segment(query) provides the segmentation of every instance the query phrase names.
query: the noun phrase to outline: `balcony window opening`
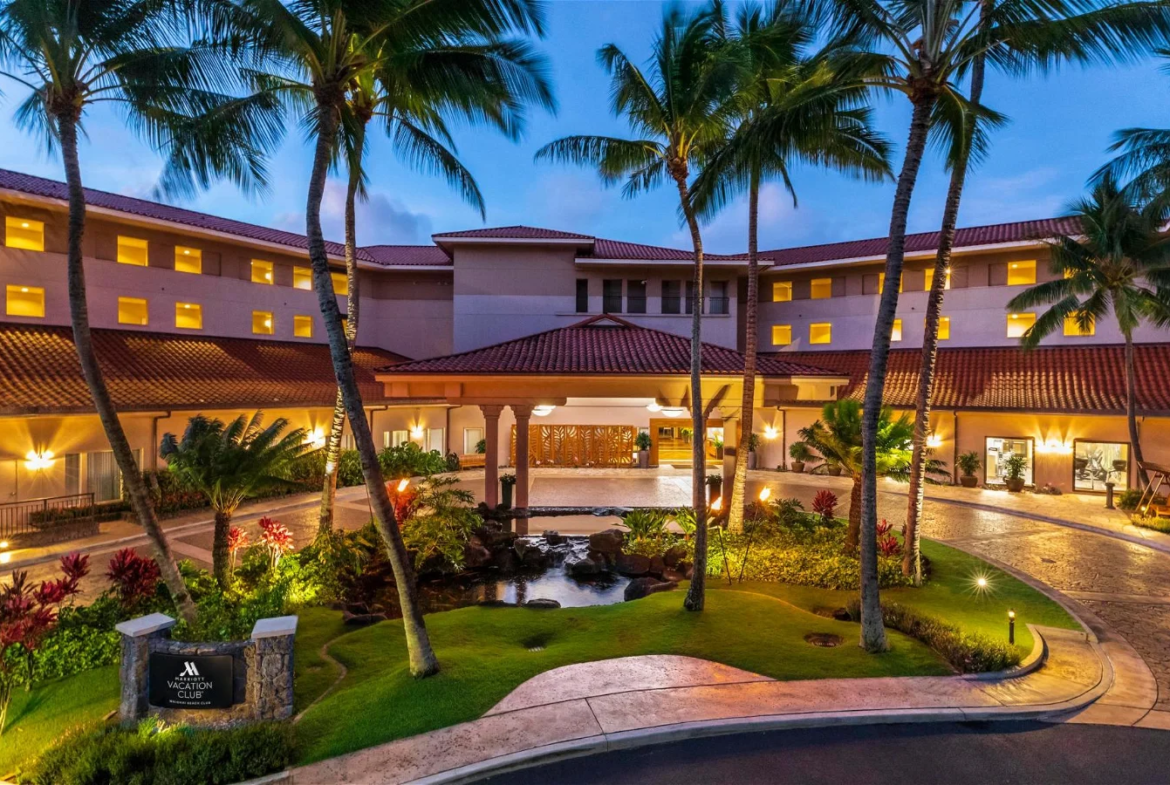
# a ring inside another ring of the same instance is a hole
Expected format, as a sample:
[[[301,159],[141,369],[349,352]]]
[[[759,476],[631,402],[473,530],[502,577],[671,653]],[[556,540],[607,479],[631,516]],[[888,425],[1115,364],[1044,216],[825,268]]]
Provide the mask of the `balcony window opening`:
[[[313,320],[311,315],[294,315],[294,336],[301,338],[312,338],[313,334]]]
[[[1026,261],[1012,262],[1007,265],[1007,285],[1011,286],[1022,285],[1031,285],[1036,283],[1036,261]]]
[[[682,314],[682,282],[678,280],[664,280],[662,283],[662,303],[661,310],[663,314]]]
[[[311,268],[298,266],[293,266],[293,287],[297,289],[306,290],[312,290],[312,272]]]
[[[40,318],[45,317],[45,295],[44,288],[18,285],[6,285],[6,314],[10,316]]]
[[[1107,483],[1112,483],[1116,491],[1120,492],[1128,489],[1129,465],[1129,443],[1119,443],[1084,441],[1077,440],[1074,447],[1073,466],[1074,491],[1105,492]]]
[[[728,293],[728,281],[712,281],[710,285],[710,313],[718,315],[728,315],[730,311],[730,299]]]
[[[933,268],[927,268],[925,271],[925,280],[924,291],[929,291],[932,289],[934,273],[935,272]],[[944,284],[944,290],[951,290],[951,270],[948,268],[946,272]]]
[[[772,344],[775,346],[787,346],[792,344],[792,325],[773,325],[772,330]]]
[[[183,329],[202,330],[202,312],[200,304],[180,302],[176,303],[175,324],[176,328]]]
[[[340,296],[348,296],[349,289],[348,284],[348,278],[346,273],[336,272],[331,272],[332,283],[335,295]]]
[[[895,319],[893,325],[891,335],[891,342],[899,342],[903,340],[902,321],[901,319]]]
[[[13,216],[6,216],[5,223],[5,247],[35,251],[44,251],[44,222]]]
[[[146,298],[118,297],[118,322],[123,325],[148,326],[148,304]]]
[[[633,314],[644,314],[647,312],[646,303],[647,282],[644,280],[629,280],[626,284],[626,296],[627,312]]]
[[[1089,323],[1082,328],[1082,327],[1075,315],[1071,315],[1064,320],[1063,329],[1063,335],[1070,337],[1091,337],[1095,335],[1095,320],[1090,319]]]
[[[939,317],[937,334],[938,340],[949,340],[951,336],[951,318],[946,316],[941,316]]]
[[[772,290],[772,302],[788,302],[792,301],[793,286],[791,281],[780,281],[773,283]]]
[[[274,321],[272,312],[260,311],[252,311],[252,333],[260,335],[274,335]]]
[[[620,279],[603,279],[603,313],[622,313],[623,307],[623,281]]]
[[[268,261],[253,259],[251,262],[251,282],[256,283],[270,285],[274,283],[274,264]]]
[[[589,309],[589,294],[588,279],[576,279],[575,306],[576,313],[588,313]]]
[[[116,259],[118,263],[144,267],[148,266],[148,241],[144,239],[122,236],[117,236],[117,254]]]
[[[1007,338],[1022,338],[1035,323],[1037,316],[1033,313],[1012,313],[1007,316]]]
[[[878,273],[878,289],[877,294],[880,296],[884,290],[885,280],[885,273]],[[899,283],[898,292],[902,294],[904,285],[904,274],[899,279]]]
[[[826,345],[831,343],[832,337],[832,327],[831,323],[812,323],[809,327],[809,343],[815,345]]]
[[[811,280],[810,299],[828,299],[832,297],[832,278],[819,278]]]
[[[196,248],[180,246],[175,246],[175,270],[178,272],[194,274],[201,274],[202,270],[202,259],[201,250]]]

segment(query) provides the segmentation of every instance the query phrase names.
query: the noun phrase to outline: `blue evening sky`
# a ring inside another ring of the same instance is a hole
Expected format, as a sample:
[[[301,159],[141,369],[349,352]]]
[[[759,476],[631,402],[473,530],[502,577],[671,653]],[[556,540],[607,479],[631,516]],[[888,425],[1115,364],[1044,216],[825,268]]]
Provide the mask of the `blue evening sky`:
[[[483,128],[457,131],[459,153],[478,180],[487,202],[487,225],[531,224],[643,243],[688,247],[690,241],[677,222],[673,188],[626,201],[617,189],[604,189],[589,170],[533,163],[533,153],[545,142],[572,133],[623,135],[626,128],[608,112],[608,79],[595,60],[596,50],[605,43],[617,43],[638,63],[644,62],[661,17],[662,4],[648,0],[553,0],[548,7],[548,37],[539,45],[547,55],[560,109],[556,116],[533,112],[523,140],[516,145]],[[960,216],[960,226],[1051,217],[1082,193],[1086,177],[1107,158],[1106,148],[1115,129],[1131,126],[1170,127],[1170,78],[1153,60],[1133,67],[1089,70],[1072,67],[1024,82],[989,75],[984,102],[1011,117],[1011,124],[995,133],[991,158],[970,176]],[[806,169],[795,172],[799,209],[773,184],[763,191],[761,209],[761,249],[885,235],[894,186],[865,184],[831,173]],[[378,138],[370,154],[371,198],[358,212],[358,234],[360,243],[429,243],[430,233],[483,226],[480,217],[441,183],[398,165],[387,142]],[[250,222],[302,232],[310,150],[295,130],[271,162],[271,188],[263,197],[249,199],[224,183],[183,206]],[[115,113],[98,109],[86,117],[89,139],[80,152],[87,186],[148,198],[161,166],[157,156],[123,127]],[[8,82],[0,108],[0,166],[62,180],[60,160],[44,154],[38,141],[16,129],[10,118],[22,95],[20,86]],[[923,166],[910,217],[910,232],[937,229],[948,177],[932,151]],[[746,210],[742,203],[733,205],[705,227],[705,242],[712,252],[737,252],[746,248]],[[907,100],[897,96],[877,99],[877,127],[897,144],[897,169],[909,115]],[[331,181],[324,208],[326,235],[340,240],[343,184]]]

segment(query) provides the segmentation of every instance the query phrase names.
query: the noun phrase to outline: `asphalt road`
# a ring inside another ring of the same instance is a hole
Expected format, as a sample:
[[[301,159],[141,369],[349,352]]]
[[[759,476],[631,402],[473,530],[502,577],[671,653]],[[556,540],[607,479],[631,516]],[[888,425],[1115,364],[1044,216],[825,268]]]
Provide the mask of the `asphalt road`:
[[[582,783],[668,785],[720,783],[786,785],[901,785],[909,783],[944,783],[948,785],[987,785],[995,783],[1078,785],[1082,783],[1108,783],[1112,785],[1170,783],[1170,732],[1108,726],[1005,722],[851,727],[761,733],[708,738],[595,756],[570,759],[545,766],[508,773],[485,780],[493,785],[534,785]]]

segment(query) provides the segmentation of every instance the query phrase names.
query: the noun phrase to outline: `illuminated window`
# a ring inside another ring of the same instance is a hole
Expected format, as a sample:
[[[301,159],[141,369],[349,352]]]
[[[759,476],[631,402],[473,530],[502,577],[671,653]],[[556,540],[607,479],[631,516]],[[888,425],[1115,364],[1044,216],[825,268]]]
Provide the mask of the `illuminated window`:
[[[294,336],[302,338],[311,338],[313,334],[313,320],[311,316],[307,315],[296,315],[294,318]]]
[[[878,294],[880,295],[884,289],[885,273],[878,273]],[[904,276],[902,276],[899,281],[899,293],[903,292]]]
[[[1023,336],[1034,324],[1037,316],[1033,313],[1014,313],[1007,316],[1007,337],[1012,338],[1018,338]]]
[[[6,216],[5,225],[5,243],[6,247],[37,251],[44,251],[44,222],[11,216]]]
[[[891,336],[891,342],[898,342],[902,341],[902,319],[895,319],[893,325]]]
[[[200,249],[181,246],[175,246],[175,270],[179,272],[198,274],[202,273],[202,258]]]
[[[148,266],[148,242],[144,239],[122,236],[118,235],[117,240],[117,262],[137,266]]]
[[[312,273],[311,268],[298,266],[293,266],[293,284],[294,288],[305,290],[312,290]]]
[[[811,293],[810,295],[812,299],[827,299],[832,297],[832,278],[820,278],[811,280]]]
[[[1090,321],[1086,329],[1082,329],[1075,317],[1071,316],[1064,319],[1063,334],[1070,337],[1089,337],[1095,335],[1095,321]]]
[[[263,311],[252,311],[252,334],[270,335],[274,334],[274,322],[272,313]]]
[[[251,281],[255,283],[268,284],[273,284],[274,280],[274,266],[272,262],[254,259],[251,262]]]
[[[198,330],[202,329],[202,314],[201,305],[190,303],[176,303],[175,324],[176,328]]]
[[[951,321],[950,317],[940,315],[938,323],[938,329],[937,334],[938,340],[946,340],[950,339],[951,329]]]
[[[126,297],[118,297],[118,323],[141,326],[148,326],[148,308],[147,299]]]
[[[43,318],[45,314],[44,288],[36,287],[8,285],[6,289],[6,315],[14,316]]]
[[[832,327],[831,323],[812,323],[809,328],[809,344],[831,344]]]
[[[934,274],[934,268],[929,268],[925,270],[925,280],[924,291],[930,291],[932,287]],[[945,290],[951,290],[951,271],[947,268],[944,286]]]
[[[1036,283],[1036,261],[1021,261],[1008,264],[1007,279],[1007,285],[1011,286],[1016,285],[1030,285]]]
[[[792,300],[792,281],[784,281],[782,282],[774,282],[772,289],[772,302],[788,302]]]
[[[792,329],[791,325],[773,325],[772,330],[772,344],[775,346],[786,346],[792,344]]]
[[[348,279],[346,273],[331,272],[331,277],[335,295],[344,296],[348,296]]]

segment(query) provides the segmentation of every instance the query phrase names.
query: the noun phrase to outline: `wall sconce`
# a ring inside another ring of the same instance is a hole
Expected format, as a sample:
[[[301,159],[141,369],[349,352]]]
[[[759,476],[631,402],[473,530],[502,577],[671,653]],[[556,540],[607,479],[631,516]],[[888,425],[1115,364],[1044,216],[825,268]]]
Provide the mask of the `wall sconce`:
[[[326,443],[326,438],[322,428],[318,427],[305,434],[305,444],[314,450],[323,448]]]
[[[938,448],[942,446],[943,442],[942,437],[932,432],[927,436],[926,445],[929,448]]]
[[[773,426],[766,426],[764,430],[764,438],[767,440],[775,440],[778,436],[778,430]]]
[[[1067,455],[1072,454],[1073,450],[1072,446],[1055,438],[1042,442],[1037,443],[1036,452],[1043,454],[1048,454]]]
[[[55,461],[53,452],[48,450],[37,453],[36,451],[30,450],[25,457],[25,465],[28,470],[33,471],[39,471],[51,468]]]
[[[539,417],[544,417],[549,415],[557,407],[554,405],[538,405],[533,408],[532,414]]]
[[[417,424],[410,427],[410,435],[412,439],[422,439],[425,433],[422,424]]]

